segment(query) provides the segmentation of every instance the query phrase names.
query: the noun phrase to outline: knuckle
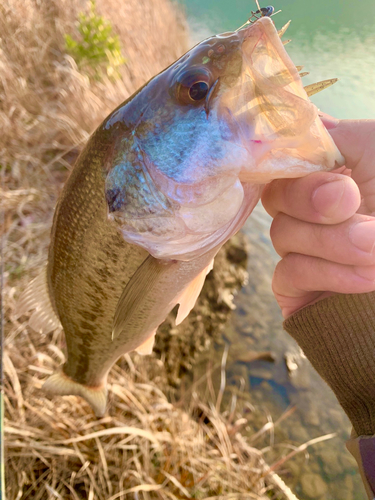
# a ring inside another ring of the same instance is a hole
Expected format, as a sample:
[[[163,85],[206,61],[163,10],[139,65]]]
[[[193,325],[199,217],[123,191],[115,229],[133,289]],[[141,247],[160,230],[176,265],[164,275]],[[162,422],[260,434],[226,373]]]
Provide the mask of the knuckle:
[[[270,228],[270,237],[273,244],[277,243],[278,238],[280,234],[280,230],[282,225],[283,219],[283,215],[280,213],[275,216],[275,217],[272,222]]]
[[[280,293],[284,290],[306,290],[306,282],[309,279],[307,267],[306,268],[307,261],[306,257],[302,255],[294,253],[289,253],[279,261],[275,268],[272,283],[272,289],[274,294]]]
[[[327,242],[328,238],[327,237],[327,227],[323,225],[319,224],[312,224],[310,225],[311,229],[311,234],[312,238],[311,239],[314,245],[318,245],[320,247],[324,247]],[[328,230],[332,232],[332,226],[330,226]]]
[[[263,206],[268,213],[273,217],[279,212],[279,195],[278,180],[275,180],[265,186],[261,197]]]
[[[286,254],[278,263],[275,268],[274,275],[274,279],[278,282],[285,280],[289,281],[293,280],[294,274],[294,263],[296,254]]]

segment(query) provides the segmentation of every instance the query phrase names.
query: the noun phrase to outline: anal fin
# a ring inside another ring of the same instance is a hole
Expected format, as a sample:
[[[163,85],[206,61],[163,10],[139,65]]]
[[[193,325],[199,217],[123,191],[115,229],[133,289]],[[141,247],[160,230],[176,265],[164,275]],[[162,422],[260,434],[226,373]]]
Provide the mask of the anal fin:
[[[102,385],[97,387],[88,387],[76,382],[66,375],[60,370],[49,377],[41,388],[50,395],[73,395],[82,397],[88,402],[93,409],[96,416],[101,418],[104,414],[106,409],[107,399],[107,390],[106,381],[104,381]]]
[[[16,312],[17,316],[20,316],[32,310],[33,310],[28,322],[30,327],[37,332],[46,334],[62,326],[52,306],[48,290],[47,281],[47,267],[45,267],[33,281],[32,280],[20,297],[17,305]]]
[[[135,349],[135,350],[138,354],[145,355],[150,355],[152,352],[155,341],[155,339],[156,329],[155,329],[147,340]]]
[[[207,274],[212,270],[214,261],[213,259],[208,266],[197,276],[192,280],[183,292],[179,298],[178,303],[180,303],[176,319],[176,325],[179,325],[188,315],[193,308],[200,293],[203,287]]]

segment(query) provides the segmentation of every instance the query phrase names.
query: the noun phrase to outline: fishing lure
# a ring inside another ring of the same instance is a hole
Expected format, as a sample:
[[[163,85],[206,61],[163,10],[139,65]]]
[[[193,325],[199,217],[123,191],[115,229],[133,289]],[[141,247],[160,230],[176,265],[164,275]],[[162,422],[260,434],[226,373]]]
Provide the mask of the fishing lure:
[[[257,20],[261,17],[270,17],[274,14],[274,10],[275,10],[273,6],[269,6],[260,8],[255,12],[251,11],[251,15],[252,14],[249,19],[250,22],[256,22],[254,21],[250,21],[254,16],[255,20]],[[256,17],[259,15],[260,13],[260,17]]]
[[[255,0],[258,8],[256,11],[251,11],[251,15],[246,22],[235,31],[238,31],[243,28],[249,24],[253,24],[257,21],[263,17],[271,17],[276,14],[282,11],[280,11],[280,10],[276,12],[273,6],[262,7],[262,9],[260,6],[258,0]]]

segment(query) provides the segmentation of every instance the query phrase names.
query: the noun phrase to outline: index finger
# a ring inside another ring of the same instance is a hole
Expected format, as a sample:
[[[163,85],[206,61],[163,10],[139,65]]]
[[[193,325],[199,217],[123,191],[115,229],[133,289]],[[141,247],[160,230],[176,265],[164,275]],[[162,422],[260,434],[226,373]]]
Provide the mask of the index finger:
[[[375,120],[338,120],[323,113],[320,113],[320,117],[333,139],[336,145],[344,157],[346,167],[353,170],[353,176],[359,185],[374,177],[375,161]]]
[[[274,218],[280,212],[303,221],[322,224],[336,224],[346,220],[356,213],[361,202],[358,186],[350,177],[338,173],[328,172],[316,172],[302,178],[275,180],[266,186],[262,195],[262,203],[267,212]]]

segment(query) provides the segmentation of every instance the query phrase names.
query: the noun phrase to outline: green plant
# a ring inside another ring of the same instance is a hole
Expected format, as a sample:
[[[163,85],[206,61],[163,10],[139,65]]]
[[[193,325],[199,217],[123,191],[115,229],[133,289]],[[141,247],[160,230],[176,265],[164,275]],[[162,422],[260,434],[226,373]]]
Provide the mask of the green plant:
[[[112,78],[119,76],[117,68],[126,62],[121,53],[120,42],[118,35],[114,34],[111,23],[97,13],[96,8],[95,0],[90,0],[89,14],[83,12],[79,14],[78,30],[81,36],[81,40],[77,41],[68,34],[65,35],[65,43],[67,52],[73,57],[80,69],[84,69],[91,68],[94,72],[93,77],[100,79],[103,70]]]

